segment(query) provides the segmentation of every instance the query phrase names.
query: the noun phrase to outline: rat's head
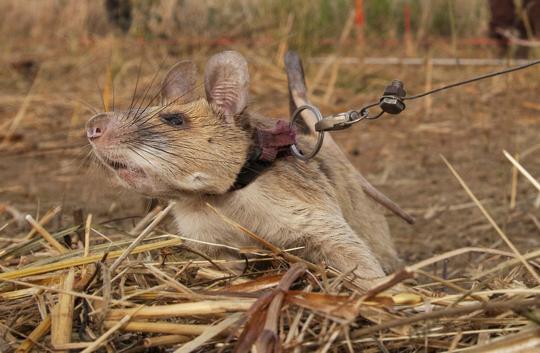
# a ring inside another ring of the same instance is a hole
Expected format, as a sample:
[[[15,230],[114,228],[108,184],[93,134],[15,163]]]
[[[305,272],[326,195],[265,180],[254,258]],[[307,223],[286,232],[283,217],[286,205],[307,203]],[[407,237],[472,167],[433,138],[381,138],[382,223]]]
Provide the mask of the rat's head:
[[[87,136],[98,159],[117,176],[122,185],[149,196],[160,197],[171,197],[185,193],[196,193],[217,194],[226,192],[234,182],[245,161],[251,143],[249,121],[244,113],[247,103],[249,77],[246,60],[238,52],[228,51],[214,55],[208,62],[205,69],[204,82],[206,98],[197,97],[197,69],[191,61],[181,61],[170,69],[161,86],[162,103],[158,106],[134,108],[128,111],[100,113],[87,122]]]

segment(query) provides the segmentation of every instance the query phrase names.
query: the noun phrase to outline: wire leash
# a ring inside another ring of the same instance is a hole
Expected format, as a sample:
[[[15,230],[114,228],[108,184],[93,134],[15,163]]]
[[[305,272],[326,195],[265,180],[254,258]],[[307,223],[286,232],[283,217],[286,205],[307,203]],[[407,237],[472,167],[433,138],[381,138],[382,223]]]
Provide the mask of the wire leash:
[[[352,110],[324,117],[316,106],[309,104],[303,105],[297,108],[293,113],[291,117],[291,125],[294,124],[304,110],[310,110],[315,116],[317,121],[315,125],[315,129],[318,133],[317,140],[315,146],[310,153],[306,154],[300,151],[296,143],[291,146],[291,153],[297,158],[304,161],[308,161],[317,155],[321,148],[324,141],[324,132],[344,130],[361,121],[366,120],[375,120],[387,113],[393,115],[399,114],[406,109],[405,101],[410,101],[422,98],[443,91],[489,78],[510,73],[521,70],[540,64],[540,59],[502,70],[485,74],[430,90],[425,92],[407,97],[403,82],[399,80],[394,80],[386,87],[384,92],[378,102],[368,104],[358,110]],[[369,110],[379,105],[380,111],[373,115],[370,115]]]

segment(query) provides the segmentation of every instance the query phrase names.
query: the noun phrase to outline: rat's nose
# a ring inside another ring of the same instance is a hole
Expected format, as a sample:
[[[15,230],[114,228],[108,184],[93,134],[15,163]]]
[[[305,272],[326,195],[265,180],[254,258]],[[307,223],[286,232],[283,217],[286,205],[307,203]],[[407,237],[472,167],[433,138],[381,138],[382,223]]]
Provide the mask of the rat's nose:
[[[110,120],[106,114],[100,114],[93,117],[87,122],[86,127],[87,138],[90,140],[94,140],[104,135]]]

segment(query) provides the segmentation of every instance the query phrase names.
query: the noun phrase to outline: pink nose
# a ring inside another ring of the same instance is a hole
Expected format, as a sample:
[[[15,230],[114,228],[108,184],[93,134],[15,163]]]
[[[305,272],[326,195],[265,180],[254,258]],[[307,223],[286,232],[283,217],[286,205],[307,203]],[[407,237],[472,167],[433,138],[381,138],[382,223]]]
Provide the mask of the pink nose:
[[[97,139],[105,134],[110,118],[105,114],[100,114],[93,117],[87,122],[86,127],[86,132],[88,140],[93,140]]]

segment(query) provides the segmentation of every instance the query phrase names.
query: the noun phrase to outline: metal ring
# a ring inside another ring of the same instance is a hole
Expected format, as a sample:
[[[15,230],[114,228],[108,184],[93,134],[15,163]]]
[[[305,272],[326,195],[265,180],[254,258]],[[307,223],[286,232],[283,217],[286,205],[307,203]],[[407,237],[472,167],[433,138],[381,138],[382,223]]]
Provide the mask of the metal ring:
[[[307,161],[315,156],[319,151],[322,146],[324,138],[324,131],[319,131],[318,133],[317,142],[313,150],[307,155],[302,153],[298,148],[295,142],[291,147],[291,151],[294,156],[300,160]],[[313,105],[308,104],[298,107],[294,113],[292,114],[291,125],[293,125],[299,116],[301,112],[307,109],[311,111],[315,116],[318,122],[322,121],[323,117],[320,111]]]

